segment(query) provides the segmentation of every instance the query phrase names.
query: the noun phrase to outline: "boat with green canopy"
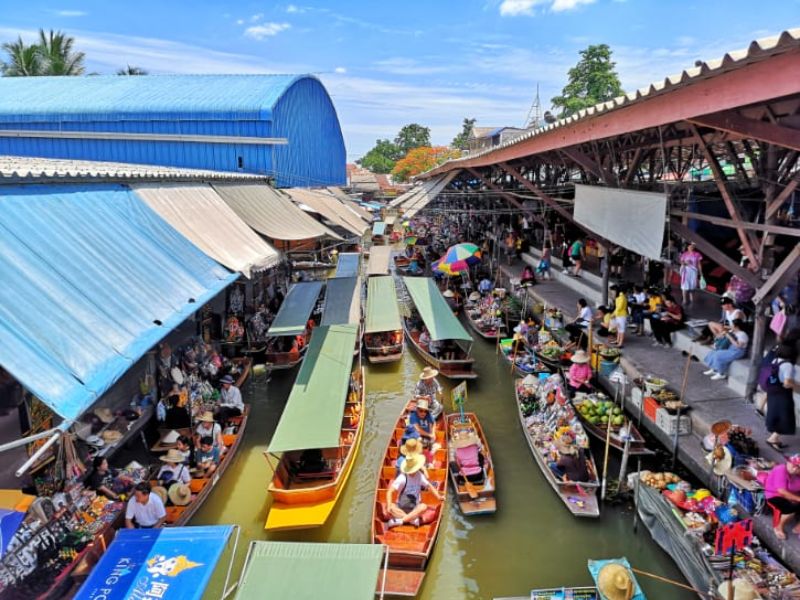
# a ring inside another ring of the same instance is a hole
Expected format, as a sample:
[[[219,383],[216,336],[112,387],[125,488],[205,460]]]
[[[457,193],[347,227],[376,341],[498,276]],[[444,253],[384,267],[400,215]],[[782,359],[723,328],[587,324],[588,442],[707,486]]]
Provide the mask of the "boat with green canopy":
[[[237,600],[261,600],[267,598],[279,598],[341,600],[371,600],[384,597],[383,582],[380,577],[381,566],[386,560],[387,554],[385,546],[371,544],[310,543],[304,542],[252,541],[249,546],[242,574],[238,585]]]
[[[324,326],[335,325],[355,325],[359,330],[358,342],[354,352],[360,352],[362,317],[361,303],[362,291],[362,282],[361,277],[342,277],[329,279],[327,283],[322,315],[320,324]]]
[[[267,530],[303,529],[323,525],[332,511],[350,475],[362,437],[365,407],[364,402],[364,373],[359,361],[353,365],[353,350],[358,338],[358,327],[351,325],[331,325],[314,328],[304,362],[299,371],[280,420],[265,455],[275,472],[268,490],[273,499],[266,523]]]
[[[310,321],[323,287],[323,282],[319,281],[295,283],[289,289],[267,333],[268,337],[265,357],[268,368],[276,370],[281,369],[290,369],[301,361],[306,352],[308,336],[310,335]]]
[[[386,223],[383,221],[377,221],[373,223],[372,232],[372,243],[381,245],[386,244]]]
[[[354,277],[359,275],[361,254],[357,252],[340,253],[337,260],[336,269],[334,277]]]
[[[367,268],[367,277],[389,275],[390,271],[390,263],[392,251],[391,246],[373,246],[370,250]]]
[[[367,305],[366,317],[363,337],[369,363],[383,363],[399,361],[402,357],[403,351],[403,332],[399,309],[397,302],[394,278],[388,275],[368,278]]]
[[[473,371],[474,358],[470,357],[472,338],[455,315],[436,285],[432,278],[404,277],[403,281],[414,305],[413,309],[409,307],[409,315],[403,318],[403,327],[407,338],[412,346],[423,359],[446,377],[454,379],[475,379],[478,375]]]

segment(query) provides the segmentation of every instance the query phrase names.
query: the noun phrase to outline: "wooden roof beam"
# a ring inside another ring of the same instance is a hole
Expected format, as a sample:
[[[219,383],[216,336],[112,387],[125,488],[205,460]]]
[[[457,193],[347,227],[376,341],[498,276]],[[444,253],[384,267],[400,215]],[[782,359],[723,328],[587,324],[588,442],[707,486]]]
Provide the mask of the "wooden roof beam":
[[[533,219],[538,222],[543,222],[542,218],[534,213],[531,209],[527,208],[512,195],[489,179],[485,178],[480,172],[472,168],[465,169],[470,172],[476,178],[483,183],[486,187],[495,192],[499,196],[503,198],[515,207],[527,214]]]
[[[779,266],[763,284],[758,288],[753,300],[756,305],[760,304],[763,300],[772,298],[789,283],[792,278],[796,277],[798,269],[800,269],[800,244],[797,244]]]

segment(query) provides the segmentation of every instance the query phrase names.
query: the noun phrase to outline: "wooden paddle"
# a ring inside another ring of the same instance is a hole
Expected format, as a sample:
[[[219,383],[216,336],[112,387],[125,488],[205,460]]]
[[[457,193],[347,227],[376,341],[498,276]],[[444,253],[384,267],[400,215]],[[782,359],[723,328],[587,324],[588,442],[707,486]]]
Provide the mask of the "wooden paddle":
[[[471,500],[476,500],[479,494],[474,486],[467,478],[462,468],[459,464],[459,475],[463,478],[464,486]]]

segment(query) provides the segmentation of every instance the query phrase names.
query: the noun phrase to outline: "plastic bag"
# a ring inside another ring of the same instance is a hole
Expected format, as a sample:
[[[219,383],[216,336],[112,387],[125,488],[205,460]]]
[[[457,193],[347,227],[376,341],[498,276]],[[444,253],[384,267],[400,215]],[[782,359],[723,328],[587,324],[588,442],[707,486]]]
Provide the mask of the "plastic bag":
[[[700,275],[699,282],[699,286],[698,286],[700,290],[705,290],[707,287],[707,283],[704,277]]]

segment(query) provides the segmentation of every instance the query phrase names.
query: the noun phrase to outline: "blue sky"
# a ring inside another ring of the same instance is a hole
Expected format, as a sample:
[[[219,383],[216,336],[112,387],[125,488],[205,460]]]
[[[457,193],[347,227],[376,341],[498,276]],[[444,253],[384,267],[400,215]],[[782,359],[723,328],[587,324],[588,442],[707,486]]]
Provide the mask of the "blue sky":
[[[578,51],[592,43],[607,43],[612,47],[624,89],[630,91],[692,66],[696,59],[711,59],[745,46],[752,40],[800,26],[800,0],[496,0],[312,1],[282,2],[186,0],[138,0],[134,3],[102,0],[5,1],[0,19],[0,40],[32,39],[38,27],[60,29],[75,37],[78,49],[86,52],[88,70],[107,74],[130,63],[156,73],[317,73],[335,100],[351,161],[367,151],[378,137],[393,137],[401,126],[412,121],[431,127],[433,142],[446,145],[460,128],[462,117],[476,117],[480,126],[523,125],[538,83],[544,108],[565,84],[567,70],[576,62]]]

